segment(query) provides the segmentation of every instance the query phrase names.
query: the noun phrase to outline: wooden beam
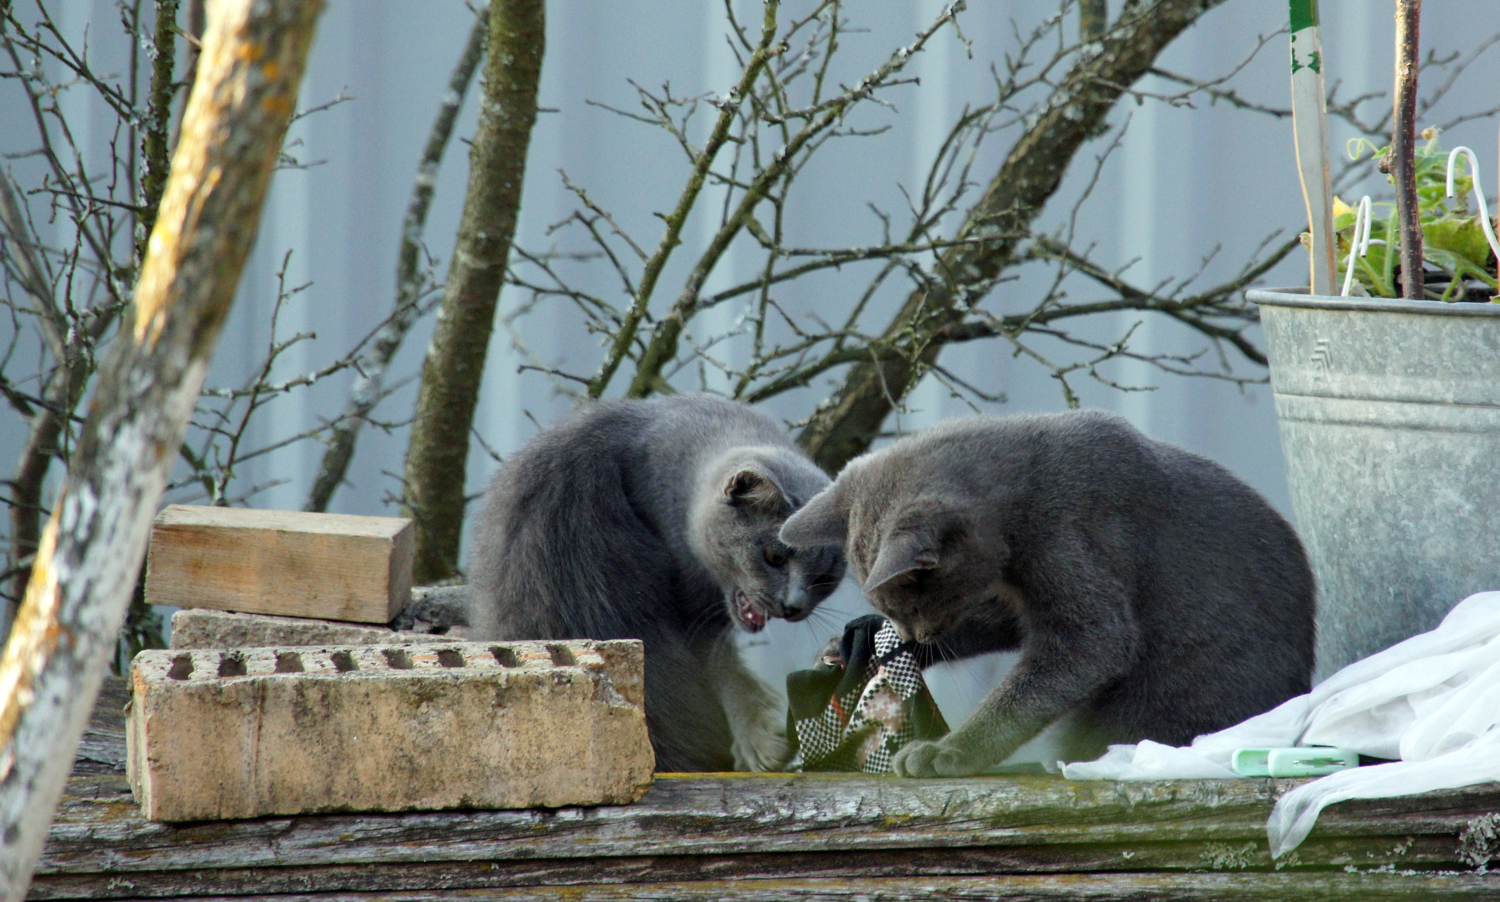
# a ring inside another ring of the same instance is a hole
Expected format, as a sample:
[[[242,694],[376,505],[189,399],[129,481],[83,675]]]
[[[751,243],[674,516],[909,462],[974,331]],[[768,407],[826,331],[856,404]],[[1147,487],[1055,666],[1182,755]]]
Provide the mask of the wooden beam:
[[[90,757],[76,770],[39,868],[32,899],[295,897],[315,890],[321,899],[405,898],[642,899],[950,898],[1109,899],[1328,899],[1479,898],[1500,893],[1500,870],[1476,874],[1475,829],[1500,808],[1500,784],[1391,799],[1343,802],[1326,809],[1309,840],[1277,862],[1267,854],[1265,823],[1275,799],[1306,780],[1246,779],[1135,783],[1072,782],[1048,775],[927,780],[830,774],[715,774],[659,776],[654,788],[633,805],[580,808],[355,815],[335,814],[169,825],[144,822],[118,765],[121,692],[107,690],[90,730]]]
[[[1003,899],[1037,902],[1150,902],[1166,899],[1181,901],[1294,902],[1301,900],[1364,902],[1493,900],[1499,884],[1494,876],[1471,873],[1420,874],[1345,872],[1303,872],[1261,873],[1229,870],[1215,873],[1013,874],[859,877],[807,879],[788,874],[751,878],[703,879],[664,883],[568,883],[494,887],[503,893],[457,890],[438,873],[426,873],[423,887],[404,880],[402,890],[386,892],[387,884],[364,880],[360,889],[329,892],[320,874],[298,875],[277,902],[304,898],[314,890],[319,902],[371,902],[375,899],[415,902],[503,898],[512,902],[578,902],[592,899],[613,902],[722,902],[780,902],[850,900],[984,902]],[[249,902],[238,885],[219,895],[210,895],[188,882],[191,876],[165,874],[168,884],[146,883],[157,898],[184,893],[198,902]],[[53,896],[52,891],[66,892],[63,885],[47,883],[34,899],[107,898],[103,896]],[[482,872],[485,863],[476,863],[463,871]]]
[[[98,876],[99,882],[137,872],[197,871],[200,882],[221,869],[248,893],[274,890],[289,868],[362,871],[372,880],[391,880],[418,863],[486,862],[496,880],[508,873],[520,884],[549,872],[557,882],[684,879],[688,872],[751,876],[773,872],[815,877],[865,873],[1048,872],[1221,869],[1273,872],[1289,867],[1318,869],[1363,868],[1465,869],[1457,838],[1477,816],[1500,808],[1500,784],[1397,799],[1342,802],[1325,810],[1313,835],[1278,867],[1267,852],[1265,822],[1277,797],[1305,781],[1265,778],[1141,782],[1069,781],[1050,775],[923,780],[831,774],[658,775],[655,785],[637,804],[586,808],[283,817],[167,826],[143,820],[121,775],[74,778],[38,873]]]
[[[146,585],[146,599],[153,604],[381,624],[388,623],[410,602],[414,535],[410,519],[402,518],[173,505],[159,513],[151,536]]]

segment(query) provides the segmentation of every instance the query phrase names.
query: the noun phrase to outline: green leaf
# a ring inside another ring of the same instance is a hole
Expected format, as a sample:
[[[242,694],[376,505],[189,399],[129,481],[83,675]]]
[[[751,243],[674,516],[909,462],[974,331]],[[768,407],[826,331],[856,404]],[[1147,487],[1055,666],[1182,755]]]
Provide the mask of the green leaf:
[[[1488,261],[1490,250],[1482,228],[1477,219],[1467,218],[1444,217],[1423,223],[1423,236],[1424,246],[1437,250],[1448,251],[1465,259],[1475,268],[1483,268]]]
[[[1424,258],[1428,263],[1436,265],[1453,275],[1455,281],[1473,279],[1484,282],[1492,288],[1496,288],[1496,281],[1494,276],[1468,258],[1441,248],[1424,249]]]

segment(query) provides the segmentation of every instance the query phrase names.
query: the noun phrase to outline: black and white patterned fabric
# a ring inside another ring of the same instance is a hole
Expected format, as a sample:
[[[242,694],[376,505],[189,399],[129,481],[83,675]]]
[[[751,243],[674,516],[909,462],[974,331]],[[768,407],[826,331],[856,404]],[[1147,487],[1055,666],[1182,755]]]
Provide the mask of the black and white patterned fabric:
[[[913,739],[936,739],[949,731],[929,692],[916,659],[914,643],[903,643],[888,620],[872,614],[848,623],[836,654],[826,654],[814,669],[789,674],[787,682],[790,705],[788,735],[795,743],[801,768],[808,771],[852,771],[878,774],[891,772],[891,760],[901,747]]]

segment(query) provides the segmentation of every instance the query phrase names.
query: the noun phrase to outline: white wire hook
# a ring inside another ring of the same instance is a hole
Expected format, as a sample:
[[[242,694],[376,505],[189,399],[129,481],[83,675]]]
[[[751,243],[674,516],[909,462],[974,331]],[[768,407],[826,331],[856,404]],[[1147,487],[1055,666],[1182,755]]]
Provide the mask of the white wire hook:
[[[1473,184],[1473,188],[1479,211],[1479,220],[1492,253],[1500,260],[1500,243],[1493,228],[1481,184],[1477,157],[1471,149],[1465,146],[1456,146],[1450,153],[1447,166],[1446,192],[1448,197],[1454,197],[1454,164],[1458,154],[1463,153],[1467,159]]]
[[[1371,200],[1369,195],[1364,195],[1359,202],[1356,211],[1350,249],[1346,264],[1346,273],[1340,296],[1348,297],[1353,283],[1356,258],[1366,255],[1370,244],[1371,222]]]

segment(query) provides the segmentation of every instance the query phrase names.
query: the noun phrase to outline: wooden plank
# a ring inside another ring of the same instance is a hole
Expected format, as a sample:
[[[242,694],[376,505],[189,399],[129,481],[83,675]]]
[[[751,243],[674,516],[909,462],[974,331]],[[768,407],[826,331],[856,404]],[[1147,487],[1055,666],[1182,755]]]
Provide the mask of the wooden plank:
[[[126,759],[125,706],[130,700],[130,684],[122,678],[106,677],[97,698],[90,722],[83,735],[75,760],[73,775],[95,774],[100,775],[116,775],[126,773]]]
[[[381,624],[390,622],[410,600],[414,534],[410,519],[215,507],[171,505],[157,515],[150,543],[146,584],[146,599],[154,604]]]
[[[798,900],[881,900],[885,902],[942,899],[952,902],[994,899],[1083,902],[1158,902],[1162,900],[1272,902],[1311,899],[1326,901],[1495,899],[1500,890],[1500,874],[1378,874],[1335,872],[1301,873],[1046,875],[1006,875],[878,878],[709,880],[652,884],[579,884],[497,889],[466,889],[443,888],[360,892],[330,891],[312,881],[296,892],[258,897],[269,902],[293,902],[315,891],[320,902],[426,902],[432,900],[504,898],[524,902],[574,902],[595,900],[655,902],[669,900],[764,902],[794,902]],[[241,894],[214,896],[198,893],[193,897],[207,902],[244,902]]]
[[[302,892],[314,887],[320,892],[361,892],[623,884],[646,885],[689,881],[758,879],[841,880],[898,877],[958,877],[1003,874],[1063,875],[1074,874],[1191,873],[1191,864],[1201,872],[1276,874],[1277,870],[1243,850],[1253,845],[1182,843],[1176,860],[1169,861],[1157,850],[1136,846],[923,849],[863,852],[754,854],[717,856],[667,855],[634,858],[504,859],[274,868],[240,868],[114,872],[107,874],[52,874],[39,876],[33,890],[34,899],[170,897],[250,893],[261,895]],[[1396,873],[1391,863],[1311,867],[1306,861],[1284,867],[1281,873]],[[1410,877],[1457,871],[1404,860],[1400,871]]]
[[[1266,853],[1265,820],[1276,798],[1302,780],[1254,780],[1086,783],[1041,776],[922,780],[836,775],[699,775],[662,777],[642,801],[625,807],[288,817],[171,826],[144,822],[121,773],[85,773],[76,771],[33,884],[33,899],[291,896],[315,891],[328,898],[598,898],[911,898],[939,887],[990,899],[1013,891],[1017,898],[1466,898],[1500,893],[1500,875],[1461,876],[1473,867],[1458,855],[1458,834],[1484,813],[1500,810],[1500,784],[1397,799],[1345,802],[1327,809],[1308,841],[1277,863]],[[94,727],[102,749],[121,720],[117,696],[97,710]]]
[[[897,852],[930,849],[1011,849],[1023,870],[1159,867],[1210,868],[1219,865],[1275,870],[1265,847],[1264,823],[1276,793],[1290,787],[1290,781],[1223,781],[1214,793],[1191,781],[1155,784],[1162,798],[1121,805],[1104,793],[1089,794],[1058,778],[1034,777],[944,781],[891,781],[879,786],[858,778],[789,775],[726,777],[662,777],[641,802],[627,806],[541,810],[314,816],[164,826],[143,821],[118,777],[76,777],[59,810],[39,871],[54,874],[215,868],[404,865],[425,861],[485,861],[632,857]],[[1475,815],[1500,808],[1500,786],[1482,792],[1442,794],[1436,812],[1427,798],[1342,803],[1327,810],[1316,831],[1291,860],[1298,867],[1459,867],[1457,836]],[[934,791],[928,782],[958,784]]]

